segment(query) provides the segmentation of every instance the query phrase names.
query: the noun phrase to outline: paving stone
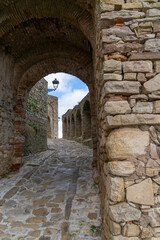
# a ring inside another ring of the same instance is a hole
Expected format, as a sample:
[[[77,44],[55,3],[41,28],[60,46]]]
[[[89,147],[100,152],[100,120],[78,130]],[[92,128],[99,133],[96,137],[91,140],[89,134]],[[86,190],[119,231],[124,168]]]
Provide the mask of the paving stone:
[[[35,210],[31,213],[34,215],[37,216],[47,216],[48,214],[48,210],[45,208],[40,208]]]
[[[4,196],[3,198],[5,199],[9,199],[15,195],[17,193],[18,189],[17,187],[14,187],[8,191]]]
[[[15,175],[0,181],[4,181],[1,190],[6,194],[5,199],[1,200],[0,213],[0,221],[3,220],[3,222],[0,226],[0,231],[4,234],[3,232],[11,233],[13,236],[8,235],[2,236],[14,240],[40,239],[49,240],[60,240],[61,234],[65,240],[68,233],[69,240],[73,228],[77,228],[77,235],[78,239],[85,239],[87,233],[89,239],[100,240],[100,232],[93,234],[90,230],[91,224],[97,226],[97,230],[101,226],[99,188],[94,183],[92,177],[92,150],[78,143],[71,141],[60,140],[49,143],[53,150],[48,153],[47,151],[27,158],[26,164],[23,165],[20,172],[15,173]],[[66,208],[69,209],[68,214],[68,221],[65,217]],[[15,176],[16,178],[16,189],[14,186]],[[58,155],[55,155],[55,149],[58,151]],[[68,226],[66,232],[65,230],[65,226]],[[4,229],[7,225],[8,229]]]

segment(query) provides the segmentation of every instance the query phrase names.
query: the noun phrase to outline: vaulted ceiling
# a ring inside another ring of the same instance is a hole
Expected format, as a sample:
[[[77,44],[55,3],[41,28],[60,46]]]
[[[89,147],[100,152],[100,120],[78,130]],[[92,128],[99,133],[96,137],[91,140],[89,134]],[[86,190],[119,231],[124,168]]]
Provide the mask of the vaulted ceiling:
[[[46,61],[52,63],[52,58],[55,63],[59,63],[57,69],[61,70],[60,66],[62,58],[64,63],[74,62],[79,65],[78,69],[84,68],[86,71],[91,67],[94,42],[94,20],[93,16],[94,0],[0,0],[0,51],[5,51],[5,53],[11,55],[15,60],[19,67],[18,73],[19,77],[29,71],[35,65],[37,70],[38,62],[42,69],[43,68],[43,62],[46,67]],[[69,72],[69,63],[67,72]],[[41,70],[42,73],[46,71]],[[74,72],[78,71],[74,69]],[[65,66],[61,69],[65,68]]]
[[[91,52],[91,45],[93,44],[94,38],[93,24],[92,13],[93,4],[92,2],[73,0],[4,0],[0,0],[0,50],[5,50],[5,52],[12,55],[17,59],[24,55],[27,52],[34,49],[40,45],[45,47],[45,45],[57,45],[57,43],[60,45],[67,44],[83,50],[89,53]]]

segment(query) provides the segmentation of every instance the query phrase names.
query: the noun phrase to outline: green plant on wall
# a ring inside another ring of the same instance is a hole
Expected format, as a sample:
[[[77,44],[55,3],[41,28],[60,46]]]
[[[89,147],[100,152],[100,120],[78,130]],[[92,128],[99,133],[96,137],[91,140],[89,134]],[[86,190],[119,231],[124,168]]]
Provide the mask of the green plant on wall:
[[[38,104],[38,102],[35,98],[34,100],[32,96],[29,96],[27,103],[27,110],[32,111],[35,113],[40,113],[40,110]]]

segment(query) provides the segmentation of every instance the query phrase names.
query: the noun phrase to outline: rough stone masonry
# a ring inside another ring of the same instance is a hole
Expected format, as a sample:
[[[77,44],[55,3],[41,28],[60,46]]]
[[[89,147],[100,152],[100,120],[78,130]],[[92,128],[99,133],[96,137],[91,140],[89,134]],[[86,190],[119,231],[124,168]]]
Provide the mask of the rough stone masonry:
[[[20,166],[23,161],[25,126],[24,128],[26,103],[28,92],[35,83],[44,76],[52,72],[67,72],[78,77],[88,85],[90,93],[90,102],[93,148],[93,163],[95,180],[99,183],[101,198],[102,228],[102,240],[139,240],[144,239],[159,240],[160,236],[160,83],[160,0],[58,0],[38,0],[17,1],[13,0],[0,0],[0,101],[0,161],[1,165],[0,172],[1,176],[15,166]]]
[[[48,84],[46,80],[45,79],[41,79],[31,90],[28,97],[27,102],[26,116],[25,131],[25,141],[24,154],[27,155],[47,150],[47,127],[48,107]]]

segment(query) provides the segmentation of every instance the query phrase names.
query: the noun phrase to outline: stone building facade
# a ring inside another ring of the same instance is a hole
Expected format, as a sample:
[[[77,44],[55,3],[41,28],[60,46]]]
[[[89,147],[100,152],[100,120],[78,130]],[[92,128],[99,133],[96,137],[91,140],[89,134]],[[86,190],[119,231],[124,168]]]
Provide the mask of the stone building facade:
[[[88,85],[90,92],[91,125],[92,129],[93,153],[93,165],[97,170],[95,180],[99,182],[101,197],[102,227],[102,239],[113,240],[139,240],[143,239],[158,240],[160,224],[160,112],[160,23],[160,0],[76,0],[48,0],[42,1],[28,0],[24,1],[8,0],[0,0],[1,17],[0,26],[0,139],[0,175],[4,174],[14,166],[19,166],[23,163],[24,146],[26,101],[29,91],[36,82],[44,76],[52,72],[64,72],[72,74],[78,77]]]
[[[59,138],[58,137],[58,98],[54,96],[48,95],[48,117],[47,130],[47,134],[48,138],[55,139]]]
[[[72,110],[70,109],[62,116],[63,128],[63,137],[64,139],[73,140],[77,141],[89,146],[92,146],[92,137],[91,120],[90,101],[90,95],[88,94],[83,98],[79,104],[75,106]]]
[[[41,79],[31,90],[28,97],[27,104],[26,114],[25,135],[25,141],[24,154],[27,155],[31,153],[33,154],[34,153],[44,151],[47,149],[47,117],[48,113],[47,109],[48,105],[47,103],[48,91],[48,84],[46,80],[45,79]]]

